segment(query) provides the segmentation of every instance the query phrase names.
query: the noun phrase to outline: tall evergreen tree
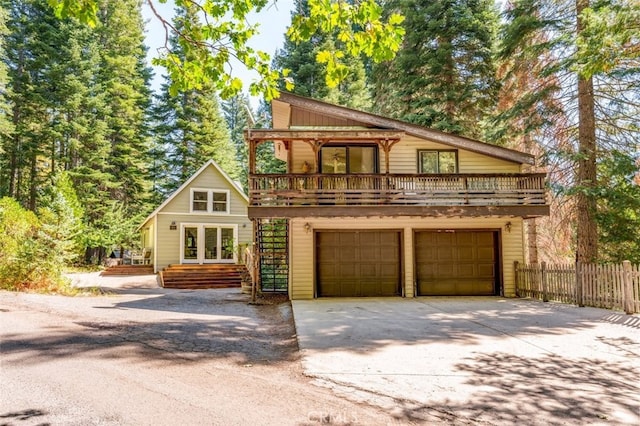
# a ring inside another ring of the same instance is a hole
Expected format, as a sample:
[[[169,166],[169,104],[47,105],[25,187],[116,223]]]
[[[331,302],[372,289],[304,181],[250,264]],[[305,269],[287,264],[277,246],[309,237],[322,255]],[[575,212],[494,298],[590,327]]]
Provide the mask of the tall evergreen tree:
[[[7,69],[5,62],[0,60],[0,155],[3,155],[3,145],[2,141],[9,137],[13,128],[10,116],[11,106],[8,100],[8,93],[9,83]],[[8,30],[6,24],[7,14],[4,6],[0,3],[0,58],[5,58],[5,38],[8,34]],[[2,169],[7,166],[2,159],[0,161],[0,176],[2,176]],[[2,184],[0,184],[0,194],[3,194]],[[4,159],[4,155],[1,157]]]
[[[375,103],[377,112],[443,131],[474,137],[482,137],[482,124],[494,106],[497,87],[493,54],[498,15],[492,0],[392,0],[384,4],[387,13],[398,11],[405,16],[404,26],[406,33],[402,48],[394,60],[374,67],[373,77]]]
[[[248,192],[248,152],[247,145],[244,139],[244,130],[255,126],[253,114],[248,96],[243,94],[222,102],[221,107],[230,132],[230,136],[236,151],[236,159],[239,165],[239,179],[244,189]]]
[[[543,103],[560,105],[560,110],[547,121],[553,123],[553,132],[542,131],[530,132],[539,144],[546,147],[546,158],[552,166],[554,185],[563,197],[569,196],[575,207],[572,213],[576,234],[574,245],[577,259],[586,262],[598,261],[598,214],[606,206],[609,218],[616,203],[608,203],[603,193],[611,194],[609,185],[620,183],[611,169],[600,162],[612,163],[611,152],[617,152],[627,156],[631,165],[637,154],[638,125],[635,119],[640,112],[637,100],[640,96],[640,70],[636,67],[629,67],[626,61],[615,62],[604,68],[589,62],[599,60],[598,56],[588,58],[577,54],[579,45],[589,45],[592,34],[585,30],[584,20],[590,11],[615,5],[629,4],[629,0],[617,1],[604,0],[591,4],[585,0],[571,0],[552,2],[523,0],[510,3],[505,14],[502,51],[504,57],[511,57],[513,64],[526,61],[535,64],[546,62],[535,90],[536,98]],[[519,96],[506,112],[513,119],[528,113],[526,108],[532,96]],[[589,75],[577,74],[576,69],[596,69],[600,72]],[[566,36],[575,33],[575,38]]]
[[[221,113],[215,89],[209,85],[197,90],[186,90],[173,97],[170,92],[172,81],[166,77],[154,107],[155,135],[159,139],[153,155],[160,158],[162,151],[166,160],[167,178],[160,190],[165,197],[186,180],[206,161],[213,159],[234,179],[239,178],[239,169],[233,144],[224,118]],[[194,5],[187,5],[177,10],[174,23],[177,29],[188,27],[198,20],[198,11]],[[181,44],[185,41],[172,38],[170,42],[174,53],[178,55],[184,55]],[[163,166],[156,166],[160,171]]]
[[[107,138],[110,143],[109,169],[114,178],[115,185],[110,189],[112,199],[122,202],[127,212],[140,212],[145,210],[146,197],[149,192],[148,155],[150,147],[150,138],[148,125],[151,102],[151,92],[150,87],[151,71],[146,65],[146,48],[144,44],[144,25],[141,14],[141,0],[101,0],[99,14],[100,22],[96,32],[100,49],[99,83],[104,94],[107,131]]]
[[[293,93],[349,107],[360,109],[369,109],[371,104],[370,92],[366,79],[365,65],[361,58],[349,55],[344,59],[349,69],[349,75],[334,88],[328,87],[325,76],[326,72],[325,66],[317,62],[316,58],[319,52],[324,50],[335,51],[335,40],[338,36],[337,32],[330,34],[316,35],[308,41],[293,42],[288,36],[285,40],[283,48],[276,52],[273,62],[274,68],[281,71],[285,69],[290,70],[289,77],[295,84]],[[292,12],[292,18],[299,15],[309,16],[309,9],[308,0],[296,0]],[[283,81],[280,88],[284,90],[285,86]]]
[[[2,169],[3,177],[8,183],[3,189],[5,194],[12,196],[34,212],[38,206],[38,197],[42,189],[53,182],[53,178],[60,170],[83,167],[86,173],[81,180],[76,180],[81,194],[84,182],[91,181],[85,188],[89,191],[99,191],[99,187],[110,180],[102,172],[108,154],[103,136],[104,130],[100,117],[101,112],[100,101],[95,85],[95,71],[100,65],[90,29],[72,20],[57,20],[45,0],[23,0],[10,3],[8,25],[10,32],[6,39],[6,62],[11,80],[10,98],[12,105],[13,133],[4,142],[8,160],[8,167]],[[83,175],[82,170],[75,170],[77,176]]]

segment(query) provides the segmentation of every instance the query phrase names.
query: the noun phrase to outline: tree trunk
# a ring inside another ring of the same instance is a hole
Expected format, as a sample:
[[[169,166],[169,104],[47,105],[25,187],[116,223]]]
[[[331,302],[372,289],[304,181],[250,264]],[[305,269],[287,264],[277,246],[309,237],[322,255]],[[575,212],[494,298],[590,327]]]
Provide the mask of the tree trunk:
[[[596,139],[594,102],[593,79],[578,75],[578,135],[579,139],[577,181],[577,230],[576,257],[579,262],[590,263],[597,261],[597,227],[595,219],[596,207],[596,201],[593,191],[596,185]],[[585,27],[580,15],[585,8],[589,7],[589,0],[576,0],[577,28],[579,34]]]
[[[527,262],[531,264],[538,263],[538,258],[537,235],[537,223],[535,218],[532,218],[525,221],[526,225],[527,256]]]

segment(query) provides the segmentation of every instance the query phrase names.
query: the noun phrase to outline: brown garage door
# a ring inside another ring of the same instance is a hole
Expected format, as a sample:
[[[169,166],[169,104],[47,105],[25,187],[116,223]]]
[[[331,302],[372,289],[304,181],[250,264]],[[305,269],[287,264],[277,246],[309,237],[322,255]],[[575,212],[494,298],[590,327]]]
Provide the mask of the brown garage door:
[[[364,231],[324,231],[316,233],[316,252],[317,260],[316,264],[317,296],[323,297],[400,296],[400,246],[401,236],[400,231]]]
[[[498,278],[497,233],[493,231],[471,231],[458,230],[454,231],[420,231],[415,233],[415,252],[417,287],[417,295],[497,295],[499,288]]]

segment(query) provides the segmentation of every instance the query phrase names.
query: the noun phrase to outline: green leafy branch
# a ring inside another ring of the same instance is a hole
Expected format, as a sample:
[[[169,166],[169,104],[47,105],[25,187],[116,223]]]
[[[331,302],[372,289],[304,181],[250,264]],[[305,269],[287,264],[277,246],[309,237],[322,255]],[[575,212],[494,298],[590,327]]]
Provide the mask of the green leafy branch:
[[[172,80],[171,93],[175,94],[182,90],[199,89],[207,85],[218,90],[222,98],[229,99],[243,90],[243,82],[232,74],[236,62],[257,73],[258,78],[249,84],[249,90],[252,95],[263,95],[268,101],[278,96],[278,83],[283,80],[288,91],[294,87],[287,70],[280,72],[272,69],[270,64],[271,58],[267,53],[250,47],[247,42],[258,33],[259,24],[249,24],[247,20],[249,13],[261,11],[271,0],[173,0],[177,8],[197,7],[201,21],[190,24],[179,30],[172,22],[161,15],[154,6],[154,0],[145,0],[155,16],[163,25],[166,33],[164,52],[153,60],[153,65],[165,66]],[[364,54],[377,62],[391,59],[399,49],[404,33],[402,16],[393,13],[385,22],[382,18],[382,8],[373,0],[351,2],[346,0],[311,0],[309,4],[311,9],[310,17],[295,17],[288,33],[293,40],[308,40],[317,32],[334,34],[337,30],[340,47],[353,56]],[[97,24],[98,0],[48,0],[59,18],[73,17],[92,27]],[[316,60],[327,65],[327,82],[332,88],[347,76],[349,70],[341,60],[344,54],[340,50],[320,52]],[[184,55],[179,55],[171,51],[168,40],[171,34],[179,38]],[[159,4],[168,0],[157,0]]]
[[[345,53],[353,57],[364,55],[370,58],[377,63],[392,59],[400,48],[405,31],[401,25],[405,17],[398,14],[391,14],[386,22],[382,19],[382,7],[373,0],[367,0],[352,2],[341,0],[309,0],[310,16],[296,15],[287,33],[292,41],[297,42],[310,40],[316,33],[337,34],[337,50],[324,50],[317,53],[316,60],[320,63],[326,64],[326,82],[329,87],[335,87],[348,76],[349,70],[345,62]]]

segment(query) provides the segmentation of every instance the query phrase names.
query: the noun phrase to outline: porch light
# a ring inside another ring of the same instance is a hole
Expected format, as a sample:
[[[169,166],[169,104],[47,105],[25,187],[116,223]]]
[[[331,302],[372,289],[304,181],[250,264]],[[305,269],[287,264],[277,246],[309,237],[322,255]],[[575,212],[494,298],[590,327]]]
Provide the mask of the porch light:
[[[510,221],[505,224],[505,229],[509,234],[511,231],[512,223]]]
[[[308,222],[304,224],[303,227],[306,233],[310,233],[312,229],[312,226]]]
[[[176,222],[174,221],[173,220],[170,224],[170,225],[169,229],[172,230],[176,230],[177,228]]]

